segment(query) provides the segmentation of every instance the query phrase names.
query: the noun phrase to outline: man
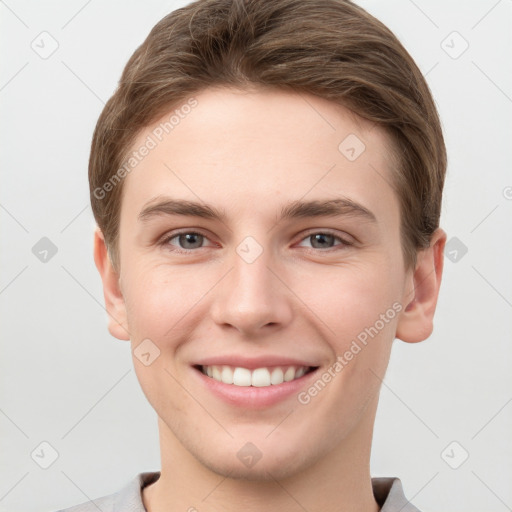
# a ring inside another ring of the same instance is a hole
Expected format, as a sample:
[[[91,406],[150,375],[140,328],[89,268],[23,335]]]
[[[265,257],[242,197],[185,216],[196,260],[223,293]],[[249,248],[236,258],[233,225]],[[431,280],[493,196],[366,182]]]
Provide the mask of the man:
[[[417,511],[404,496],[399,478],[371,478],[369,464],[373,427],[380,389],[394,338],[414,343],[430,336],[442,273],[446,235],[438,225],[447,157],[439,120],[427,83],[407,52],[388,29],[358,6],[343,0],[297,1],[199,0],[161,19],[128,62],[118,88],[100,116],[92,144],[89,172],[92,207],[99,227],[95,235],[95,261],[102,279],[111,335],[131,342],[135,369],[143,391],[158,415],[162,471],[139,474],[123,491],[67,510],[71,511],[161,512],[170,510],[227,511]]]

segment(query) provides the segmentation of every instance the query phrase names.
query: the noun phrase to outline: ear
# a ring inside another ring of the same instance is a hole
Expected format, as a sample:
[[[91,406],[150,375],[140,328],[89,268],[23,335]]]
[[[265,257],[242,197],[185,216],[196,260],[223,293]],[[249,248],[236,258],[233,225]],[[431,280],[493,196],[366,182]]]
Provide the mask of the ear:
[[[444,259],[444,249],[446,242],[446,233],[439,227],[432,236],[430,246],[419,251],[416,267],[408,278],[403,303],[408,305],[402,312],[397,325],[396,337],[406,342],[413,343],[422,341],[429,337],[433,330],[433,320],[438,298],[442,275]]]
[[[119,273],[113,267],[101,230],[97,228],[94,235],[94,260],[102,280],[105,304],[108,315],[108,328],[111,335],[121,340],[129,341],[130,337],[127,327],[127,319],[125,302],[120,287]]]

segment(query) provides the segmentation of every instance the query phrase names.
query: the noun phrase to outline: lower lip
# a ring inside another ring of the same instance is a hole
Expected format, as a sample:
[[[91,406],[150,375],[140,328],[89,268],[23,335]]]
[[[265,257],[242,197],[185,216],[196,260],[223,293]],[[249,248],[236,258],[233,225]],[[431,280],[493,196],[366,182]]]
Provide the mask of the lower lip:
[[[194,373],[198,376],[203,385],[212,393],[226,402],[232,405],[240,407],[259,408],[268,407],[283,401],[292,396],[296,396],[309,382],[316,375],[318,368],[293,381],[285,382],[281,384],[262,387],[246,386],[239,386],[232,384],[225,384],[207,376],[196,368],[193,368]]]

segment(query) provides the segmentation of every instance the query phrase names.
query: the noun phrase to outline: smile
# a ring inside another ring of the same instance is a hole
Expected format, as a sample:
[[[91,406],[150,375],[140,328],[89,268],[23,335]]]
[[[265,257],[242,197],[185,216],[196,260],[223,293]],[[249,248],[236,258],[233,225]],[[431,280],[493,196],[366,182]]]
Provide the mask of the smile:
[[[210,366],[199,366],[198,369],[205,375],[219,382],[244,387],[266,387],[278,385],[298,379],[316,368],[308,366],[292,366],[262,367],[251,370],[243,367],[236,367],[225,365],[212,365]]]

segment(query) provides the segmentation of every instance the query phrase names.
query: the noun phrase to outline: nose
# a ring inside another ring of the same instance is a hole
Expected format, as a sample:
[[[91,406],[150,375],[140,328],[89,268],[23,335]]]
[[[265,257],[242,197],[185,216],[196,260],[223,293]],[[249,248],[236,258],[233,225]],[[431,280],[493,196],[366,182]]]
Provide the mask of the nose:
[[[292,293],[285,283],[278,269],[279,265],[265,249],[255,261],[249,262],[235,252],[230,263],[231,270],[219,284],[211,310],[211,314],[215,322],[224,328],[231,326],[247,337],[263,334],[263,331],[271,331],[282,328],[290,322],[293,314]]]

